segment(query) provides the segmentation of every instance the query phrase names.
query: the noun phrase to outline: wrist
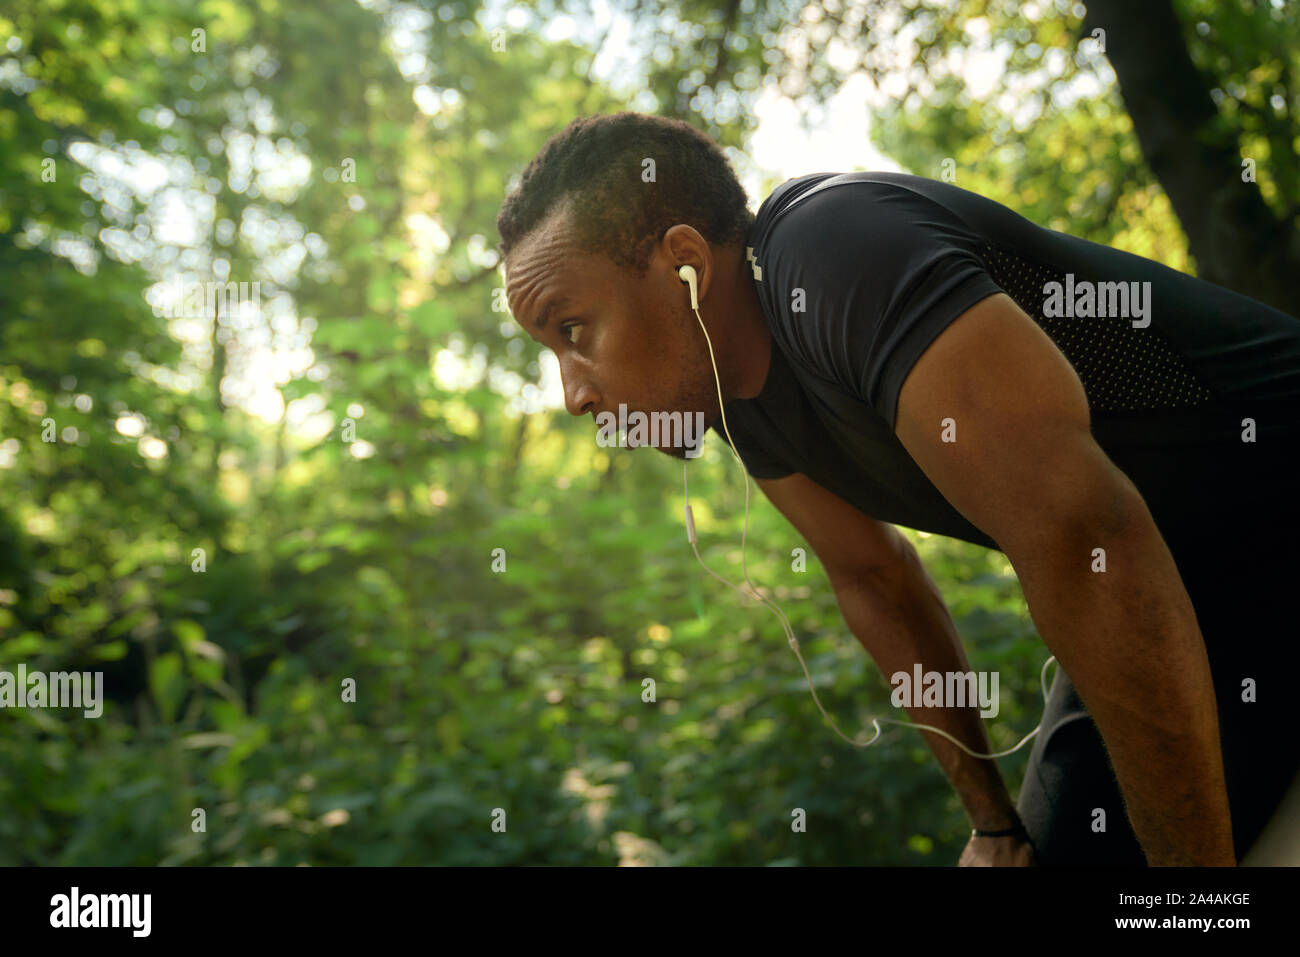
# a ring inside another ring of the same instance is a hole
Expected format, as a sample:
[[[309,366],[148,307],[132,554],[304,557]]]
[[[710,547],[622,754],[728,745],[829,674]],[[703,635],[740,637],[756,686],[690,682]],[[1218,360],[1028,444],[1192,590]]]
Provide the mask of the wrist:
[[[1003,846],[1020,844],[1028,846],[1032,856],[1036,858],[1037,854],[1037,849],[1032,838],[1022,823],[1018,821],[1016,825],[1005,828],[990,830],[982,828],[972,828],[971,841],[978,839],[996,842]]]
[[[968,817],[974,829],[982,831],[995,831],[1020,826],[1022,823],[1015,805],[1003,789],[999,795],[990,787],[978,797],[967,802]]]
[[[994,760],[964,757],[950,776],[972,826],[982,830],[996,830],[1017,825],[1021,822],[1016,807],[1007,790]]]
[[[982,794],[967,803],[967,812],[972,828],[979,831],[997,831],[1023,826],[1017,809],[1004,788],[999,788],[1000,792],[990,787],[984,790]]]
[[[1023,839],[1028,839],[1028,832],[1020,822],[1014,825],[996,829],[980,828],[972,828],[972,837],[992,838],[1015,837]]]

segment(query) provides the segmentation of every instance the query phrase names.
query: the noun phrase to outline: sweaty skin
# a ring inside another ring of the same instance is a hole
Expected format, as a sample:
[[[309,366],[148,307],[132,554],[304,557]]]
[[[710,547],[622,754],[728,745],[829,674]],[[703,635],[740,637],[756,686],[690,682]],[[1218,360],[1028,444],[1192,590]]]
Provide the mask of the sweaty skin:
[[[719,419],[720,411],[708,343],[690,304],[689,291],[676,272],[682,265],[694,266],[699,280],[699,311],[711,340],[724,402],[759,395],[767,375],[772,340],[753,286],[752,272],[738,246],[711,246],[693,227],[673,225],[656,245],[644,278],[604,257],[577,251],[568,208],[560,208],[544,220],[513,249],[505,264],[507,297],[514,320],[537,342],[553,350],[559,362],[567,410],[573,415],[617,414],[621,402],[629,412],[703,413],[706,429]],[[657,446],[660,451],[684,460],[686,448]],[[547,306],[552,306],[543,329],[535,327]]]

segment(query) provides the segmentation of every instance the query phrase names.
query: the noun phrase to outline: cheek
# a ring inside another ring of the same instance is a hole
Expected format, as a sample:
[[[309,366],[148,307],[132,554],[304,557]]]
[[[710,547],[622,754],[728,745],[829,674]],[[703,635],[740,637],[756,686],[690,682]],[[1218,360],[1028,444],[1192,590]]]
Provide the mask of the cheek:
[[[663,363],[679,363],[683,358],[695,353],[697,343],[700,348],[705,348],[703,339],[693,316],[683,314],[665,305],[665,310],[656,324],[652,335],[647,337],[647,350]]]
[[[634,319],[625,328],[627,334],[620,336],[613,353],[620,370],[640,378],[644,369],[660,369],[665,359],[665,347],[671,347],[673,343],[665,342],[662,336],[654,332],[650,326]]]
[[[628,313],[615,343],[610,341],[608,354],[611,377],[606,384],[647,402],[663,402],[667,393],[673,392],[698,364],[697,353],[706,348],[698,330],[684,325],[685,321],[673,302],[660,299],[644,311]],[[691,323],[695,323],[694,316],[689,314]],[[707,352],[703,359],[707,365]]]

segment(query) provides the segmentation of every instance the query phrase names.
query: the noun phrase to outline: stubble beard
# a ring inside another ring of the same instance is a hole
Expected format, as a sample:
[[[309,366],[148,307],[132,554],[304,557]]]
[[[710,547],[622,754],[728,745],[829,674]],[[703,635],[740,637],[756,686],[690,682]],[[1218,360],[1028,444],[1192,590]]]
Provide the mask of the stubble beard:
[[[710,428],[721,419],[717,388],[711,364],[705,364],[702,369],[693,369],[689,371],[685,381],[689,383],[672,407],[682,411],[684,421],[687,416],[694,418],[697,412],[703,412],[702,426],[698,431],[697,437],[701,450],[705,436]],[[679,460],[688,460],[687,452],[691,450],[681,446],[664,447],[654,446],[661,452]]]

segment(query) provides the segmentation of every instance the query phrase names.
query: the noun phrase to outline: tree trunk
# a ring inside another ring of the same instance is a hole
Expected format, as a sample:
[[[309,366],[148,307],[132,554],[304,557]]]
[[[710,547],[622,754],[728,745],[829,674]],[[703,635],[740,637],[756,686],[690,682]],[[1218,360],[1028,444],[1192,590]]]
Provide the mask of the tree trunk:
[[[1120,90],[1147,163],[1163,187],[1187,235],[1199,277],[1300,317],[1300,235],[1295,216],[1282,220],[1266,205],[1255,182],[1243,182],[1243,159],[1235,130],[1220,114],[1186,47],[1183,30],[1169,0],[1088,0],[1082,35],[1089,38],[1096,27],[1104,29],[1105,53],[1117,74]]]

